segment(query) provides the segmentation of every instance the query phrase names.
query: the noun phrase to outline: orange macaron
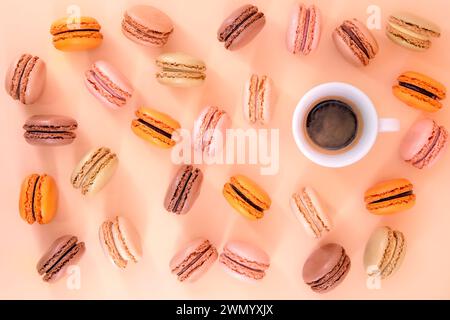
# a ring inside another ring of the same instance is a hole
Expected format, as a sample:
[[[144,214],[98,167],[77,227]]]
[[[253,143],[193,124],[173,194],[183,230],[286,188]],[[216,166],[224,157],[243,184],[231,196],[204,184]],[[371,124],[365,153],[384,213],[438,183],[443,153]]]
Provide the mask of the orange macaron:
[[[53,178],[46,174],[32,174],[27,176],[23,182],[21,188],[19,203],[19,210],[21,218],[30,224],[37,222],[40,224],[46,224],[52,221],[56,213],[57,206],[58,192],[56,184]]]
[[[416,197],[413,191],[413,185],[408,179],[394,179],[392,180],[386,181],[376,184],[365,192],[364,199],[367,210],[372,213],[378,215],[386,215],[391,214],[409,209],[413,207],[415,203]]]
[[[103,36],[100,31],[101,27],[97,20],[91,17],[82,16],[76,19],[73,19],[69,17],[64,17],[53,22],[50,28],[50,32],[53,37],[52,41],[55,48],[62,51],[81,51],[94,49],[102,44]]]
[[[446,89],[444,85],[437,81],[425,75],[415,72],[410,71],[402,74],[397,78],[398,83],[393,86],[393,94],[400,100],[409,106],[418,109],[428,112],[436,112],[442,108],[441,100],[445,99],[446,95]]]

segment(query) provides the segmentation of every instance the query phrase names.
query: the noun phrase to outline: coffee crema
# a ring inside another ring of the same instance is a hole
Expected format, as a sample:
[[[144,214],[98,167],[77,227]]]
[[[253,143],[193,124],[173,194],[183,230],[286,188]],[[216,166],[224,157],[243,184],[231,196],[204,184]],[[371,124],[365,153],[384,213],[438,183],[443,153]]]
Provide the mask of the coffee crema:
[[[358,117],[349,104],[337,99],[328,99],[319,102],[312,107],[307,116],[305,126],[306,131],[308,136],[315,145],[326,150],[333,151],[339,151],[349,146],[354,141],[357,136],[358,130]]]

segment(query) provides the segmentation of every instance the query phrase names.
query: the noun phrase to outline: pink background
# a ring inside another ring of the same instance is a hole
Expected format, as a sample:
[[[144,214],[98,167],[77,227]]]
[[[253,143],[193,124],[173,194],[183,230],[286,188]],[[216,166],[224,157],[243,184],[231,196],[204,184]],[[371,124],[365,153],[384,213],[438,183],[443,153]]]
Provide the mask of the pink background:
[[[253,1],[267,16],[266,26],[254,42],[237,52],[227,52],[216,39],[216,31],[225,15],[246,1],[239,0],[223,1],[144,1],[165,11],[175,22],[175,30],[166,48],[151,49],[136,45],[122,35],[120,25],[124,9],[140,1],[0,1],[1,29],[0,74],[3,78],[10,61],[18,54],[29,51],[47,61],[48,77],[46,89],[38,104],[23,107],[0,90],[0,143],[3,151],[0,159],[3,175],[0,191],[3,218],[0,227],[1,285],[0,298],[181,298],[319,299],[334,298],[450,298],[449,205],[448,185],[450,152],[432,169],[420,171],[399,160],[398,149],[403,134],[415,120],[424,116],[421,112],[406,107],[391,94],[391,86],[399,73],[410,69],[428,74],[446,85],[450,85],[450,26],[448,22],[449,2],[445,0],[419,1],[349,1],[315,0],[323,14],[323,34],[318,51],[307,57],[290,55],[285,49],[284,38],[293,1]],[[166,188],[176,168],[171,162],[169,151],[155,148],[134,135],[129,127],[135,108],[142,105],[153,107],[173,115],[186,128],[190,128],[200,109],[209,104],[221,106],[230,113],[234,127],[246,127],[241,110],[241,95],[243,84],[251,72],[271,75],[279,95],[271,127],[281,129],[280,170],[276,176],[259,176],[259,166],[211,166],[204,169],[205,179],[200,197],[188,215],[179,217],[166,213],[162,205]],[[296,148],[291,132],[291,117],[298,100],[311,87],[326,81],[346,81],[362,89],[373,99],[380,115],[400,118],[402,129],[400,133],[381,135],[371,153],[356,165],[342,169],[321,168],[308,161]],[[434,19],[442,28],[442,35],[425,54],[410,52],[390,42],[381,30],[374,31],[381,51],[366,69],[358,69],[346,63],[335,50],[331,37],[332,29],[345,18],[367,19],[366,9],[371,4],[380,5],[383,23],[392,11],[406,9]],[[216,264],[204,277],[194,284],[179,283],[170,273],[168,262],[177,249],[187,241],[198,236],[208,237],[220,249],[228,239],[241,239],[256,243],[270,254],[272,263],[265,280],[255,285],[241,283],[231,278]],[[388,225],[404,232],[408,242],[408,250],[401,271],[382,284],[381,290],[367,290],[362,258],[365,243],[371,232],[377,225]],[[352,268],[347,278],[336,290],[321,296],[314,294],[301,280],[301,269],[309,253],[320,244],[332,241],[341,243],[351,256]],[[67,290],[65,279],[50,286],[40,279],[35,269],[36,262],[55,238],[69,232],[86,242],[87,250],[81,261],[81,289]],[[125,215],[134,221],[141,235],[144,249],[144,260],[124,271],[116,270],[103,255],[98,239],[98,229],[103,219],[117,214]],[[63,53],[53,48],[49,28],[52,21],[65,15],[67,6],[74,3],[80,6],[83,14],[93,16],[101,22],[104,41],[100,48],[91,52]],[[57,180],[60,192],[59,214],[50,225],[28,225],[20,219],[18,211],[19,188],[23,178],[31,172],[46,172]],[[136,90],[133,100],[125,110],[114,112],[100,105],[83,86],[83,73],[96,59],[104,59],[112,63],[130,79]],[[89,148],[105,145],[111,148],[120,156],[120,167],[104,191],[92,198],[85,198],[69,184],[72,168]],[[414,183],[418,202],[412,210],[389,217],[376,217],[366,212],[363,202],[363,192],[376,181],[404,176]],[[208,68],[206,83],[202,87],[184,90],[161,86],[156,82],[154,58],[161,52],[182,51],[205,60]],[[260,222],[247,221],[232,210],[220,193],[229,175],[244,173],[258,182],[272,197],[272,208]],[[65,114],[79,121],[78,137],[72,145],[58,148],[44,148],[27,145],[23,137],[22,125],[29,115],[46,113]],[[336,227],[320,242],[308,237],[289,209],[288,196],[302,185],[311,185],[321,194]],[[450,128],[448,98],[444,110],[430,116]]]

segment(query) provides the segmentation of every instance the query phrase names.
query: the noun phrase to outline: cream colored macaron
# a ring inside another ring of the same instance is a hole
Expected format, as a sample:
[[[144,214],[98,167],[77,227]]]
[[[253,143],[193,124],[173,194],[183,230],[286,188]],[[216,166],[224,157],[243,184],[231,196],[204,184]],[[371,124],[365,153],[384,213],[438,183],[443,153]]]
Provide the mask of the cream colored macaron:
[[[204,81],[206,77],[205,70],[206,72],[206,66],[203,61],[183,53],[178,52],[176,53],[166,53],[159,56],[156,60],[156,65],[162,69],[156,74],[158,82],[165,85],[177,87],[192,87],[201,85]]]

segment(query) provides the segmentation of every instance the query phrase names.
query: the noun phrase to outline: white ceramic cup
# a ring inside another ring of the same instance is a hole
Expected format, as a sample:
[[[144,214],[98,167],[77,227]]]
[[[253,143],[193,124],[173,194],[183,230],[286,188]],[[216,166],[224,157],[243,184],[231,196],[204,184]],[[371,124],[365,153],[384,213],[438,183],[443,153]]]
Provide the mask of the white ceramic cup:
[[[379,132],[394,132],[400,129],[399,120],[392,118],[379,118],[372,102],[368,96],[356,87],[346,83],[334,82],[319,85],[311,89],[301,98],[294,112],[292,123],[292,129],[295,141],[301,152],[309,159],[315,163],[322,166],[335,168],[348,166],[362,159],[371,149],[375,142]],[[340,98],[351,103],[353,107],[358,109],[362,123],[362,131],[360,134],[359,140],[346,151],[335,154],[321,153],[319,147],[314,148],[307,139],[304,128],[306,121],[307,113],[310,111],[314,104],[327,97]]]

